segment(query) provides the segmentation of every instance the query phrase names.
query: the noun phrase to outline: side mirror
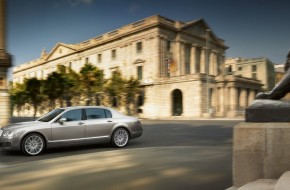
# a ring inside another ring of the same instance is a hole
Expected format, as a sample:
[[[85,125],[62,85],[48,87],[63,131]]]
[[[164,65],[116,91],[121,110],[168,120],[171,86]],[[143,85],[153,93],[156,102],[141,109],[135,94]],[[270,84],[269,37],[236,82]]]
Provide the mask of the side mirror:
[[[62,124],[68,120],[65,118],[61,118],[59,121],[60,124]]]

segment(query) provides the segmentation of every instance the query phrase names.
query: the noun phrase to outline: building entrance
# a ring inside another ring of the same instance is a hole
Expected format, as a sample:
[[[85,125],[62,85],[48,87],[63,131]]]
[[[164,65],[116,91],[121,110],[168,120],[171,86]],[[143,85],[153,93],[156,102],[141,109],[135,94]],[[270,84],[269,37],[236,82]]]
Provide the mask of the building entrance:
[[[181,116],[183,112],[183,100],[182,93],[179,89],[175,89],[172,93],[172,116]]]

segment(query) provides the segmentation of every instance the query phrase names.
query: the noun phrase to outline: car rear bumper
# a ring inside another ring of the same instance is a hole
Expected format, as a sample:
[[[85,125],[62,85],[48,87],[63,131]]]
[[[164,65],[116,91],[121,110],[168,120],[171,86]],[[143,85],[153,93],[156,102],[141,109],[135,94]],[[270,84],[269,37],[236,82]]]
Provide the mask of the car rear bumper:
[[[136,138],[141,136],[143,132],[143,127],[142,129],[141,123],[140,125],[133,128],[135,130],[132,130],[130,135],[130,139]]]

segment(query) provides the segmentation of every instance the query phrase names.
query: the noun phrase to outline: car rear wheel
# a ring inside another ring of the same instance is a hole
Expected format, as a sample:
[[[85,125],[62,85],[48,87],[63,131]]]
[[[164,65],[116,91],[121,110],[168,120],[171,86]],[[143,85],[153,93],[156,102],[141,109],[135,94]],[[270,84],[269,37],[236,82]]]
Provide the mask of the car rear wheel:
[[[22,149],[23,153],[27,155],[34,156],[41,154],[45,147],[45,142],[42,136],[38,134],[34,133],[32,134],[30,134],[25,137],[22,142]]]
[[[112,136],[112,140],[111,141],[112,145],[119,148],[124,147],[128,144],[129,138],[129,134],[127,130],[123,128],[119,128],[115,130]]]

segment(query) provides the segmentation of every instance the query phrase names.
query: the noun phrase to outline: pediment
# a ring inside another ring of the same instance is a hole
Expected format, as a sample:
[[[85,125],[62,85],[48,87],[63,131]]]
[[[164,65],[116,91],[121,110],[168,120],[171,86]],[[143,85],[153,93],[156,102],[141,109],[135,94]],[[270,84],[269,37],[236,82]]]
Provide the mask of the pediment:
[[[132,63],[135,64],[144,63],[146,61],[142,59],[137,59]]]
[[[213,32],[211,28],[208,25],[203,19],[198,19],[200,20],[193,21],[188,23],[179,30],[181,30],[191,34],[193,34],[197,36],[204,37],[206,36],[206,31],[209,30],[210,30],[210,36],[211,40],[219,42],[220,40]]]
[[[59,58],[76,52],[77,51],[76,48],[73,47],[73,45],[66,44],[60,43],[58,43],[52,50],[49,54],[46,59],[47,61]]]

